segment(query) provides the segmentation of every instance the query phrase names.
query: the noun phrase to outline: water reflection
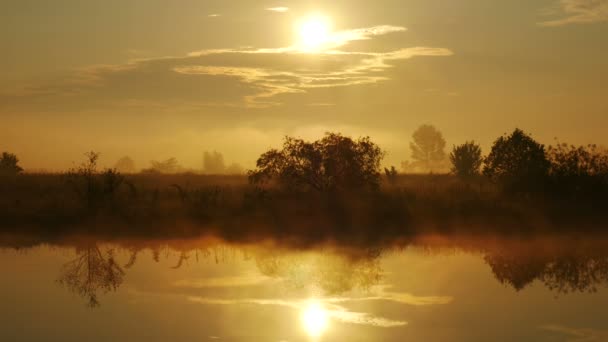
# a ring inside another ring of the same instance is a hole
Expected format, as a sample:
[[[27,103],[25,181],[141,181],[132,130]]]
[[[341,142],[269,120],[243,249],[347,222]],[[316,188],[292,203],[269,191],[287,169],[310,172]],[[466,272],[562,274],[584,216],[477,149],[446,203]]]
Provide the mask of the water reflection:
[[[98,294],[100,291],[106,293],[110,291],[116,291],[123,281],[125,272],[121,266],[119,266],[114,257],[114,250],[110,249],[102,252],[96,243],[82,247],[76,247],[77,257],[63,265],[58,280],[59,283],[64,286],[70,291],[85,298],[89,307],[94,307],[99,306]]]
[[[574,292],[595,292],[599,286],[608,284],[608,240],[603,237],[576,239],[567,236],[523,237],[470,237],[420,236],[376,246],[339,246],[328,244],[305,248],[266,242],[257,244],[232,244],[208,238],[192,239],[158,239],[150,240],[142,238],[109,241],[93,236],[48,240],[41,237],[3,236],[0,240],[0,247],[28,250],[43,243],[75,249],[76,257],[61,267],[57,281],[69,291],[84,298],[88,306],[97,307],[100,303],[100,295],[119,289],[129,269],[136,265],[139,256],[143,250],[150,250],[154,261],[158,264],[162,253],[173,260],[173,269],[194,265],[202,259],[211,260],[219,264],[235,258],[254,262],[260,275],[267,278],[280,280],[282,286],[296,290],[311,289],[323,297],[326,304],[336,305],[343,300],[336,296],[354,290],[365,292],[373,288],[381,288],[384,271],[380,263],[385,255],[396,254],[413,247],[430,254],[455,252],[471,253],[482,257],[497,281],[521,292],[536,280],[555,294]],[[401,302],[417,305],[426,301],[433,303],[448,303],[450,298],[440,297],[413,297],[384,290],[380,294],[359,297],[355,300],[383,300]],[[185,287],[210,287],[210,281],[193,284],[182,280],[174,285]],[[234,278],[227,281],[255,285],[256,278]],[[223,302],[207,298],[191,297],[192,301],[221,304]],[[288,304],[302,309],[302,302],[296,305]],[[408,272],[407,265],[403,265],[403,272]],[[116,255],[119,251],[121,256],[120,263]],[[248,303],[260,303],[253,300]]]

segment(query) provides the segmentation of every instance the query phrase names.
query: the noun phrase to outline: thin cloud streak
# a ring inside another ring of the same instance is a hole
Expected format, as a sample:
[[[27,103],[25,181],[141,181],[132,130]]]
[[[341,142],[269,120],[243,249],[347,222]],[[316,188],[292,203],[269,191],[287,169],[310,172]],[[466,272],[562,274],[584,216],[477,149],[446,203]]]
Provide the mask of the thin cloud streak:
[[[557,15],[565,16],[559,19],[544,21],[539,23],[540,26],[549,27],[554,27],[572,24],[587,24],[608,21],[608,0],[560,0],[554,7],[543,11],[544,15]]]
[[[326,314],[331,318],[339,322],[352,324],[365,325],[388,328],[407,325],[406,321],[393,320],[381,317],[375,316],[369,313],[350,311],[341,306],[333,304],[323,300],[318,300],[319,303],[324,303]],[[261,305],[267,305],[287,307],[296,310],[302,310],[307,307],[309,300],[290,300],[268,299],[221,299],[190,296],[186,298],[192,302],[208,305],[236,305],[240,304]]]
[[[286,12],[290,9],[287,7],[269,7],[271,8],[266,8],[267,11],[270,11],[282,13]]]
[[[454,54],[451,50],[443,48],[421,47],[413,47],[394,51],[377,53],[369,52],[348,52],[332,50],[315,54],[316,58],[348,56],[357,58],[357,62],[338,70],[318,72],[312,71],[295,71],[275,70],[268,68],[233,67],[211,66],[180,66],[173,69],[177,73],[189,75],[225,76],[238,78],[244,83],[258,86],[262,90],[257,94],[245,97],[246,104],[250,107],[265,107],[281,104],[268,99],[280,94],[299,93],[305,93],[307,89],[341,87],[357,85],[372,84],[388,80],[387,76],[378,74],[393,66],[389,61],[405,60],[418,56],[450,56]],[[200,51],[191,56],[207,56],[215,54],[272,54],[297,55],[302,53],[286,48],[277,49],[239,50],[218,50]]]
[[[557,333],[562,334],[568,336],[566,341],[571,342],[593,342],[608,341],[608,331],[602,330],[590,329],[578,328],[574,328],[558,325],[547,325],[539,327],[540,329]]]

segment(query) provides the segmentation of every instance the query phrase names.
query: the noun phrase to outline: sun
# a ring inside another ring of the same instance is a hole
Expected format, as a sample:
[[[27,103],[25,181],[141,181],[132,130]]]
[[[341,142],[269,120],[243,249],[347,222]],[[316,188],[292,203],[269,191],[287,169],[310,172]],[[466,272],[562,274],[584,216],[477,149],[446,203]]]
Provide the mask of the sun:
[[[300,37],[300,43],[304,50],[311,51],[317,51],[322,49],[323,45],[329,42],[331,31],[331,24],[328,18],[320,15],[314,15],[308,17],[300,22],[298,26],[298,33]]]
[[[304,310],[303,310],[301,315],[302,323],[307,334],[312,337],[320,337],[327,328],[328,322],[328,315],[326,310],[317,302],[310,302]]]

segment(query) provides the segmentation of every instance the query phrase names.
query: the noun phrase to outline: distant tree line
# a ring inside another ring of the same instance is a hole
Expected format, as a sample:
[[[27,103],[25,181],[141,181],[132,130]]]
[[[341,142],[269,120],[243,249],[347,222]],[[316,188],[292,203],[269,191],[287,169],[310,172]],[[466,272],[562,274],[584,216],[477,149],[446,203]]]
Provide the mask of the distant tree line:
[[[557,195],[591,196],[603,194],[608,188],[608,151],[595,145],[576,146],[560,143],[546,148],[521,129],[517,129],[496,139],[487,155],[483,155],[480,145],[471,140],[454,146],[449,154],[445,152],[446,142],[441,132],[432,125],[422,125],[413,133],[410,145],[412,161],[402,163],[403,170],[407,173],[414,171],[435,173],[450,172],[466,183],[484,180],[492,182],[508,193],[551,193]],[[314,190],[319,192],[370,189],[378,189],[383,173],[389,183],[395,184],[399,176],[396,167],[381,169],[381,161],[386,153],[367,136],[355,139],[336,133],[327,133],[323,138],[311,142],[292,137],[285,137],[282,149],[272,149],[262,154],[256,162],[256,167],[248,172],[250,182],[257,185],[273,182],[285,189],[303,191]],[[237,164],[226,165],[222,153],[205,151],[202,160],[202,174],[243,174],[243,168]],[[135,162],[126,155],[117,161],[114,168],[106,169],[106,185],[99,185],[109,191],[121,180],[120,173],[132,173],[136,171]],[[174,157],[160,161],[152,160],[149,167],[141,172],[162,174],[191,171],[183,168]],[[22,172],[17,156],[4,151],[0,158],[0,176],[15,176]],[[99,154],[90,151],[87,155],[88,163],[70,174],[82,174],[88,188],[93,186],[89,174],[94,174]]]

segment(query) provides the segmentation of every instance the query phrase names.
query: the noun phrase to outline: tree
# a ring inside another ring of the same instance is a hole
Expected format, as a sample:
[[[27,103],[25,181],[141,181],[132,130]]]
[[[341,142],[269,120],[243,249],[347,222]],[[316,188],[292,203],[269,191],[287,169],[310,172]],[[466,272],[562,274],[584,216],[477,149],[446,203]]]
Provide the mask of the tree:
[[[176,158],[172,157],[164,161],[151,161],[151,168],[149,169],[144,170],[144,172],[161,173],[173,173],[177,172],[180,167],[178,163]]]
[[[420,169],[429,172],[437,171],[442,169],[444,165],[446,157],[445,150],[446,142],[441,132],[431,125],[422,125],[412,135],[413,140],[410,144],[410,148],[412,153],[411,157]]]
[[[378,187],[380,175],[380,162],[384,155],[381,149],[367,137],[354,140],[336,133],[328,133],[320,140],[310,142],[290,137],[285,137],[282,150],[272,149],[261,155],[257,162],[257,168],[249,172],[250,182],[259,183],[274,179],[284,188],[295,190],[295,189],[324,191],[341,190],[349,190]]]
[[[203,167],[204,173],[209,174],[224,174],[226,170],[226,167],[224,162],[224,158],[222,154],[216,151],[210,152],[205,151],[203,159]]]
[[[11,175],[9,176],[16,175],[24,170],[18,165],[19,161],[16,155],[8,152],[3,152],[0,158],[0,175]]]
[[[118,171],[122,173],[131,173],[135,172],[135,168],[136,169],[134,160],[128,156],[124,156],[117,161],[114,168]]]
[[[491,152],[485,160],[483,173],[493,181],[502,185],[505,190],[516,192],[525,192],[539,190],[546,181],[550,165],[546,155],[544,146],[519,129],[515,129],[509,136],[505,135],[499,138],[494,142]]]
[[[473,141],[471,141],[454,147],[449,157],[452,165],[451,172],[463,179],[468,180],[478,175],[482,164],[481,150],[480,146]]]

